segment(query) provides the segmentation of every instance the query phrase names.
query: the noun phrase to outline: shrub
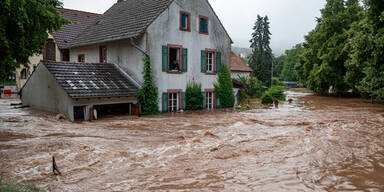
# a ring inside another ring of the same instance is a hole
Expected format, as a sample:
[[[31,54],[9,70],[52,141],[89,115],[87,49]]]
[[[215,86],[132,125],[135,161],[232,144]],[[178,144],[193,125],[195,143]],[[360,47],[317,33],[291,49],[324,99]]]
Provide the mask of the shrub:
[[[144,82],[142,85],[141,89],[139,92],[139,103],[141,106],[142,112],[140,112],[144,115],[158,114],[159,113],[158,100],[158,89],[155,84],[154,84],[152,71],[149,57],[145,56],[143,60],[144,62],[143,76]]]
[[[248,105],[244,106],[240,106],[236,107],[236,110],[241,111],[245,111],[252,110],[252,107]]]
[[[269,92],[273,99],[276,100],[284,101],[286,100],[286,96],[284,92],[284,88],[281,86],[274,86],[270,88],[266,91]]]
[[[286,96],[284,92],[284,88],[280,86],[273,86],[266,91],[261,98],[262,100],[262,104],[271,104],[275,101],[280,100],[280,101],[284,101],[286,100]]]
[[[286,86],[286,84],[278,79],[276,78],[272,78],[272,86],[284,86],[282,87]]]
[[[267,105],[271,104],[275,101],[274,100],[270,93],[269,92],[265,92],[262,96],[261,98],[262,102],[262,104]]]
[[[249,97],[254,98],[259,98],[262,96],[263,90],[263,83],[256,78],[257,77],[239,76],[238,79],[245,87],[245,92]]]
[[[204,98],[203,94],[202,93],[202,88],[201,84],[194,82],[190,83],[188,83],[186,89],[186,110],[199,110],[203,108]]]
[[[215,85],[215,94],[217,99],[219,99],[219,104],[220,102],[221,107],[226,108],[231,108],[233,107],[235,102],[235,98],[233,90],[233,85],[231,76],[229,70],[226,66],[223,66],[222,70],[219,74],[218,77],[218,81]]]

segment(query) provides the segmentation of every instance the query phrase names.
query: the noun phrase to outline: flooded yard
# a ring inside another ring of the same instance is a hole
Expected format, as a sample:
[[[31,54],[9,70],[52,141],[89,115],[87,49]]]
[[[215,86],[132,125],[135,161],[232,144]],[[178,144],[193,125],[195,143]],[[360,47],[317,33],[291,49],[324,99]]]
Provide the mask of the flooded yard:
[[[40,188],[53,192],[94,191],[324,191],[384,191],[384,105],[379,104],[371,105],[367,100],[323,97],[313,95],[305,90],[291,90],[286,93],[294,102],[281,104],[279,109],[271,108],[257,109],[245,112],[202,112],[144,117],[139,118],[126,116],[108,117],[95,122],[72,123],[68,121],[56,120],[55,115],[30,109],[17,109],[9,105],[17,99],[0,99],[0,175],[8,180],[24,181],[36,184]],[[51,156],[55,156],[62,176],[55,176],[52,172]]]

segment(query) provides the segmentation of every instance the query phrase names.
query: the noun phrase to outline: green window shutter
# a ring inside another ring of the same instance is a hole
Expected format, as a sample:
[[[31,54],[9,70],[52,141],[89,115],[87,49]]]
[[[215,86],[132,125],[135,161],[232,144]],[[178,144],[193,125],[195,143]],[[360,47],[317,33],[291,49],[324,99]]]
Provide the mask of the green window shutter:
[[[166,46],[162,46],[162,70],[163,72],[167,72],[169,70],[168,67],[169,67],[168,60],[169,60],[168,57],[168,47]]]
[[[216,108],[219,109],[221,108],[220,101],[220,99],[218,98],[216,98]]]
[[[206,109],[206,92],[202,92],[204,98],[203,101],[203,109]]]
[[[221,52],[217,52],[216,55],[216,72],[219,73],[221,72]]]
[[[182,70],[183,72],[187,72],[188,66],[188,50],[185,48],[183,48],[182,51]]]
[[[206,52],[207,51],[203,50],[201,52],[201,72],[204,73],[206,72]]]
[[[181,23],[182,21],[182,28],[185,29],[187,28],[186,24],[187,26],[186,19],[187,15],[184,13],[182,15],[181,21],[182,19]]]
[[[186,110],[186,94],[184,91],[182,94],[182,106],[183,110]]]
[[[163,93],[162,100],[162,112],[168,112],[168,93]]]

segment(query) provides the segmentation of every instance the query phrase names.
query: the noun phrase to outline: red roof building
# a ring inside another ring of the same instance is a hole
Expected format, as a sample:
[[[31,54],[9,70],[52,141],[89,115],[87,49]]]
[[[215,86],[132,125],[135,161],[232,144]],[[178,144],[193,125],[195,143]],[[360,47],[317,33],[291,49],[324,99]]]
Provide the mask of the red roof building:
[[[238,76],[242,76],[247,75],[245,76],[250,76],[253,71],[249,66],[247,62],[240,57],[236,55],[236,54],[232,52],[231,55],[231,74],[232,78],[238,78]]]

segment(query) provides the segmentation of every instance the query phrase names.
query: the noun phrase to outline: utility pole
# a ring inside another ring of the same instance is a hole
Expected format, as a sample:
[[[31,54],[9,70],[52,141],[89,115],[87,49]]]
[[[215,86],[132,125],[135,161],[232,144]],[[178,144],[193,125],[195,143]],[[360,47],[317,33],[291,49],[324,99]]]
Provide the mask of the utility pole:
[[[274,64],[274,60],[272,58],[271,72],[271,78],[270,87],[272,87],[273,73]]]

